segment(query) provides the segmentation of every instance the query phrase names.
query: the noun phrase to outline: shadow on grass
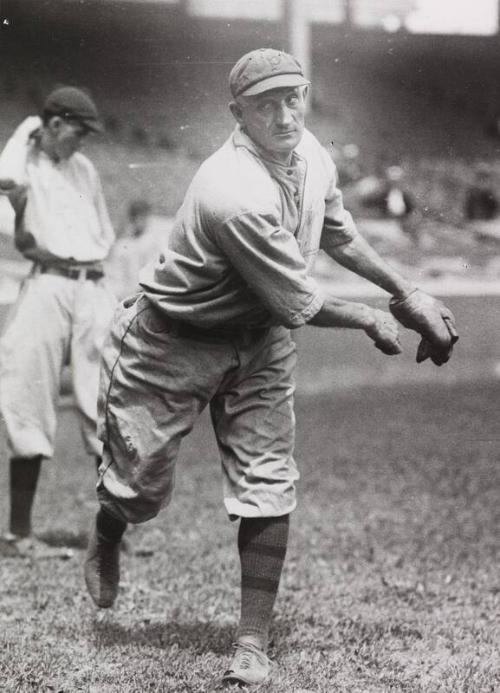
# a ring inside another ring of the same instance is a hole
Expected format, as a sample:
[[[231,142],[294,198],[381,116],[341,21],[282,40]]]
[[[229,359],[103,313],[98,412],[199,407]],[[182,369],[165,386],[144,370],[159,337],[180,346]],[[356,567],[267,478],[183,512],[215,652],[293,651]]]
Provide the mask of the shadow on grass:
[[[84,531],[77,533],[59,529],[55,530],[50,530],[36,534],[38,538],[49,546],[56,547],[64,547],[76,549],[86,549],[88,541],[88,532]]]
[[[210,652],[217,654],[226,654],[234,638],[235,630],[232,625],[221,625],[195,621],[190,623],[172,621],[165,623],[148,623],[136,624],[126,627],[119,624],[94,620],[93,627],[97,647],[107,648],[122,645],[148,646],[166,650],[174,646],[182,650],[190,650],[199,654]]]
[[[96,620],[92,623],[95,637],[95,646],[103,648],[108,648],[123,645],[148,646],[166,650],[174,646],[181,650],[189,650],[199,654],[210,652],[216,654],[227,654],[234,640],[236,632],[236,626],[196,621],[190,622],[177,622],[177,621],[135,624],[127,627],[114,622]],[[272,627],[270,642],[270,651],[275,652],[281,650],[283,643],[287,640],[296,624],[291,620],[277,618]]]

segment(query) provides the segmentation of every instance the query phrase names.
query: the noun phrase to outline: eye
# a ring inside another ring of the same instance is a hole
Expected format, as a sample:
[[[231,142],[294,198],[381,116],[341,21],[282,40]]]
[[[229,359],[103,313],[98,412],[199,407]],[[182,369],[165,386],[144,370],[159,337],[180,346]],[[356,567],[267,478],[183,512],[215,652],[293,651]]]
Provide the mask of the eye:
[[[293,107],[297,106],[297,105],[299,101],[298,95],[294,94],[292,94],[287,97],[287,105]]]
[[[273,106],[271,102],[269,101],[264,101],[259,104],[257,109],[260,114],[265,115],[271,114],[273,110]]]

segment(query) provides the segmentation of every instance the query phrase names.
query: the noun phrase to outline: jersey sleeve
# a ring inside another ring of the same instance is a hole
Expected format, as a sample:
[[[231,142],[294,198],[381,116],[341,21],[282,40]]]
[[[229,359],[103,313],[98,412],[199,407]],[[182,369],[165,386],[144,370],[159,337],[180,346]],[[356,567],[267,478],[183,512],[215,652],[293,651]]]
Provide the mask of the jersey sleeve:
[[[329,184],[325,199],[325,214],[320,247],[326,251],[337,246],[342,245],[351,241],[358,235],[358,231],[350,213],[344,207],[342,194],[337,184],[338,178],[336,167],[325,149],[323,157],[324,164],[326,168],[326,174],[329,180]]]
[[[27,184],[26,165],[32,142],[31,136],[41,125],[41,119],[37,116],[29,116],[19,125],[9,139],[0,155],[0,179],[5,180],[10,180],[18,186]]]
[[[299,327],[309,321],[322,307],[324,298],[319,286],[308,274],[306,265],[293,234],[281,226],[271,214],[262,214],[246,212],[230,218],[220,225],[216,231],[217,243],[241,277],[271,313],[282,324],[291,328]]]

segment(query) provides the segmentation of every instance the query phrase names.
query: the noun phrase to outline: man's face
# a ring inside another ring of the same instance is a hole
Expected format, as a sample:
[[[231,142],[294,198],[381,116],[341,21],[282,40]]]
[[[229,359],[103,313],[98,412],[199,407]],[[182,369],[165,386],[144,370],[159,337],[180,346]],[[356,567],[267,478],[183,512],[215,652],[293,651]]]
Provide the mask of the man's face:
[[[286,87],[268,91],[258,95],[241,99],[237,104],[231,107],[233,114],[246,132],[256,144],[276,158],[286,160],[301,140],[305,125],[305,98],[307,91],[307,87]]]
[[[67,120],[62,118],[58,118],[52,121],[51,126],[52,142],[54,153],[61,159],[69,159],[76,151],[80,149],[84,139],[90,131],[84,124],[76,120]]]

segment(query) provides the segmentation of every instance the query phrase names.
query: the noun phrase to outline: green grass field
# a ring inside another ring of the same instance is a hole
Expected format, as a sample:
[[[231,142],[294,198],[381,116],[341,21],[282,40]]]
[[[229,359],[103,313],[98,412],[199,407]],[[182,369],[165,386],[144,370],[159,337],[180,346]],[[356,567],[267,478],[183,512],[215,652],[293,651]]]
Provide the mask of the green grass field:
[[[348,333],[306,329],[298,336],[301,365],[299,372],[297,456],[300,466],[299,507],[293,517],[290,545],[275,616],[271,654],[276,664],[273,681],[260,689],[268,692],[417,693],[491,693],[500,690],[499,637],[500,596],[498,524],[500,480],[498,407],[500,382],[478,366],[493,365],[498,328],[498,299],[454,300],[464,336],[453,362],[442,368],[412,366],[414,338],[406,336],[407,353],[391,373],[380,369],[392,360],[380,355],[358,335],[348,341]],[[77,547],[71,561],[0,559],[0,690],[8,692],[48,691],[97,693],[206,692],[225,667],[238,616],[239,568],[236,547],[236,525],[229,523],[222,508],[218,457],[207,416],[203,416],[191,437],[185,441],[179,460],[177,490],[171,506],[153,521],[129,533],[129,551],[123,555],[122,587],[116,606],[110,612],[97,612],[85,591],[82,574],[83,551]],[[57,454],[44,468],[34,513],[38,532],[53,541],[82,546],[95,506],[93,464],[83,455],[72,408],[62,408]],[[6,464],[0,471],[3,525],[7,517]],[[497,317],[478,335],[485,313]]]

